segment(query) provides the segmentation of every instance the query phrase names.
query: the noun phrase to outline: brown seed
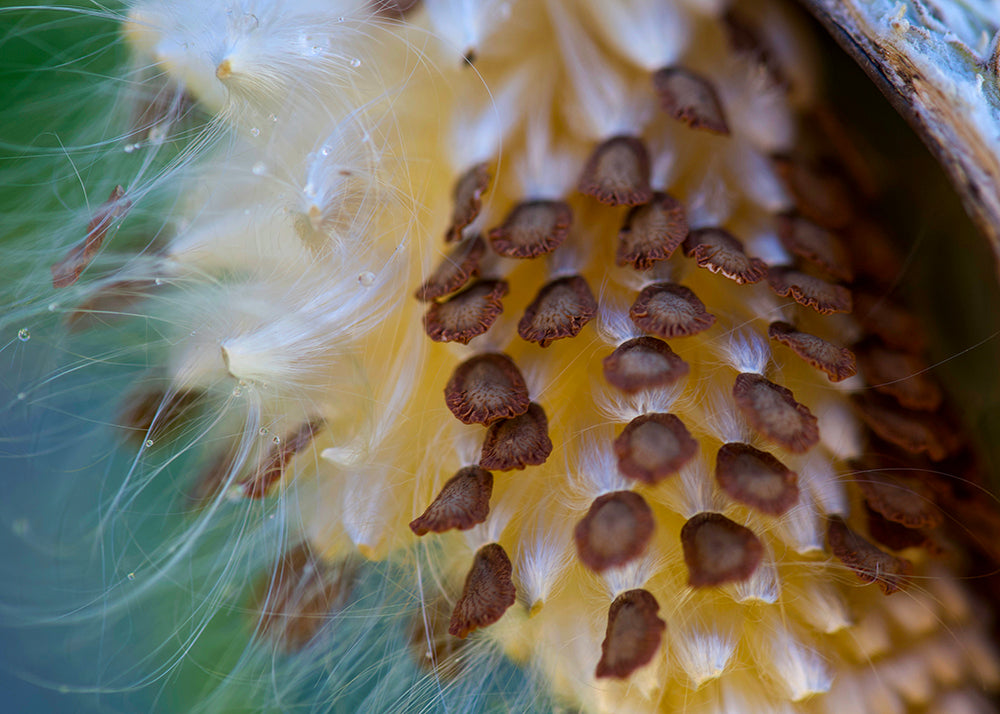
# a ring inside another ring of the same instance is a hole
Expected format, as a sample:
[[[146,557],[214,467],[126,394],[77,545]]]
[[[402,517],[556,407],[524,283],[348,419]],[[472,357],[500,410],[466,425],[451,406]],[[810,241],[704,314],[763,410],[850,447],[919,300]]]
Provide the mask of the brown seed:
[[[131,206],[131,202],[124,198],[126,190],[120,185],[114,188],[109,197],[95,212],[88,224],[85,239],[68,251],[63,259],[51,266],[53,288],[59,289],[73,285],[99,251],[113,223],[127,214]]]
[[[861,322],[864,328],[882,340],[888,347],[916,354],[923,352],[927,346],[927,338],[921,322],[912,314],[887,297],[860,291],[855,295],[855,307],[854,314]]]
[[[649,203],[634,207],[630,210],[618,235],[618,243],[616,251],[616,263],[620,266],[630,265],[637,270],[646,270],[652,267],[655,262],[668,259],[687,236],[689,229],[684,210],[679,201],[664,193],[656,192]]]
[[[633,393],[641,390],[668,387],[674,384],[689,373],[690,369],[687,363],[674,353],[667,343],[653,337],[644,336],[628,340],[619,345],[602,363],[604,375],[609,384],[627,393]]]
[[[463,288],[477,272],[486,249],[485,241],[478,235],[456,245],[415,293],[417,300],[430,301],[455,292]]]
[[[912,571],[912,567],[909,561],[895,557],[883,551],[849,528],[840,516],[832,516],[828,522],[827,531],[827,542],[833,555],[853,571],[865,583],[877,582],[885,594],[892,594],[901,588]]]
[[[911,453],[925,453],[932,461],[940,461],[956,451],[961,445],[960,437],[955,433],[952,427],[936,414],[905,409],[889,398],[870,393],[852,395],[851,399],[863,421],[881,438],[898,446]]]
[[[854,217],[854,198],[851,190],[840,175],[828,167],[813,165],[797,159],[778,156],[773,159],[775,168],[792,195],[798,209],[805,217],[827,228],[840,229],[850,224]]]
[[[812,366],[826,373],[831,382],[839,382],[858,373],[855,356],[849,349],[835,345],[811,334],[799,331],[791,324],[781,321],[770,324],[768,331],[769,337],[789,347],[797,355]]]
[[[147,389],[143,388],[132,393],[126,397],[120,421],[123,427],[129,430],[128,436],[130,440],[141,442],[151,438],[155,442],[165,435],[169,435],[177,429],[205,399],[205,393],[197,389],[167,392],[163,389]]]
[[[844,287],[787,267],[778,266],[769,268],[768,277],[770,287],[777,294],[783,297],[791,296],[797,303],[812,308],[821,314],[848,313],[852,310],[852,296],[850,291]]]
[[[471,631],[496,623],[516,600],[516,590],[511,578],[512,572],[512,565],[504,549],[498,543],[490,543],[479,549],[466,579],[462,593],[453,610],[448,633],[459,638],[465,638]]]
[[[614,448],[618,461],[619,470],[624,476],[651,484],[655,484],[675,473],[694,456],[698,448],[698,443],[691,435],[681,420],[673,414],[659,413],[643,414],[632,420],[614,442]]]
[[[734,522],[719,513],[702,512],[689,519],[681,529],[681,542],[689,576],[688,584],[694,588],[707,587],[748,580],[763,559],[764,548],[757,536],[749,529]]]
[[[698,265],[714,273],[723,275],[733,280],[738,284],[750,284],[759,282],[767,276],[767,266],[762,260],[747,256],[742,243],[722,228],[706,228],[692,231],[682,245],[686,257],[694,257]]]
[[[653,84],[659,98],[660,104],[664,111],[693,129],[701,129],[715,134],[728,135],[730,132],[723,109],[713,86],[707,79],[691,71],[678,67],[669,67],[658,70],[653,76]]]
[[[572,223],[573,215],[571,207],[563,201],[537,200],[519,203],[506,217],[503,224],[491,230],[489,234],[489,239],[494,252],[502,256],[514,258],[532,258],[551,253],[565,241]]]
[[[707,312],[703,303],[689,288],[674,283],[655,283],[642,289],[630,309],[630,317],[637,326],[644,331],[665,338],[681,337],[694,335],[709,329],[716,321],[715,316]]]
[[[885,229],[873,220],[862,217],[848,227],[842,234],[845,246],[850,256],[850,261],[856,271],[876,285],[883,286],[892,286],[903,272],[903,261],[898,250]]]
[[[479,214],[482,206],[482,196],[488,188],[490,181],[490,176],[487,163],[480,163],[467,170],[457,181],[453,190],[453,207],[451,224],[446,233],[445,238],[447,242],[453,242],[461,239],[463,229],[472,223]]]
[[[866,504],[865,508],[869,535],[875,542],[892,550],[899,551],[914,547],[924,547],[930,544],[930,539],[926,534],[919,530],[912,529],[887,519]]]
[[[869,341],[857,349],[863,375],[870,386],[879,392],[893,397],[905,408],[922,411],[935,411],[941,406],[943,399],[942,389],[929,373],[929,369],[925,361],[917,355],[887,348],[874,341]]]
[[[504,471],[523,468],[544,463],[552,451],[553,445],[548,435],[548,420],[542,407],[536,403],[531,403],[525,414],[495,422],[489,427],[481,452],[480,464],[482,468]]]
[[[837,280],[849,282],[853,280],[853,272],[847,252],[840,240],[834,233],[794,214],[778,215],[777,224],[779,238],[784,247],[794,254],[812,263]]]
[[[633,589],[618,596],[610,606],[605,638],[602,644],[602,653],[596,669],[595,678],[610,678],[625,679],[639,668],[649,663],[659,649],[666,626],[657,615],[659,606],[653,595],[644,589]]]
[[[941,513],[934,503],[931,491],[922,483],[915,479],[874,469],[860,469],[854,475],[854,480],[863,494],[868,506],[890,521],[900,524],[908,528],[925,528],[940,525],[942,518]]]
[[[798,501],[799,495],[797,475],[772,455],[744,443],[726,443],[718,450],[716,465],[716,479],[723,491],[733,499],[764,513],[775,516],[782,515]]]
[[[456,368],[445,389],[446,405],[461,422],[468,424],[476,423],[489,425],[498,420],[517,416],[526,412],[530,403],[527,387],[519,370],[511,358],[501,353],[484,353],[468,359]]]
[[[640,495],[632,491],[618,491],[605,494],[595,499],[587,513],[575,528],[574,535],[579,559],[590,569],[599,572],[611,567],[622,565],[638,557],[644,552],[652,537],[655,524],[652,510]]]
[[[431,305],[424,317],[425,332],[433,340],[439,342],[459,342],[466,345],[473,338],[488,331],[502,312],[503,308],[501,300],[509,291],[507,282],[503,280],[479,280],[466,290],[451,297],[445,302]]]
[[[294,457],[309,446],[316,435],[322,430],[326,423],[324,419],[318,418],[302,424],[278,443],[271,446],[265,457],[258,465],[253,475],[246,478],[240,484],[247,498],[258,499],[266,497],[274,484],[282,478],[287,467]]]
[[[647,150],[642,140],[633,136],[617,136],[605,141],[595,148],[584,167],[578,187],[580,192],[593,197],[606,205],[636,205],[649,202],[653,195],[650,185],[650,162]]]
[[[492,494],[493,478],[490,472],[477,466],[469,466],[461,469],[450,479],[446,482],[437,496],[420,517],[410,522],[409,527],[418,536],[422,536],[429,532],[441,533],[451,529],[466,530],[485,521],[489,511],[489,502]]]
[[[809,409],[795,400],[792,392],[786,388],[775,384],[758,374],[742,373],[737,376],[733,390],[733,397],[741,412],[754,429],[780,446],[794,453],[805,453],[820,440],[817,420]]]
[[[106,324],[120,318],[128,317],[132,306],[148,297],[156,285],[155,280],[121,280],[99,287],[66,316],[66,326],[74,332]]]
[[[534,342],[546,347],[557,339],[575,337],[597,313],[597,303],[586,281],[582,276],[575,275],[554,280],[545,285],[526,309],[518,325],[518,333],[524,340]]]
[[[744,57],[750,62],[764,69],[773,86],[786,87],[788,82],[784,72],[761,37],[758,31],[744,18],[732,10],[727,10],[723,16],[723,23],[729,44],[735,53]]]
[[[334,611],[345,604],[354,585],[357,568],[355,563],[346,561],[335,564],[326,563],[319,559],[306,544],[301,544],[284,553],[269,574],[258,583],[253,610],[260,612],[260,634],[269,636],[288,652],[300,649],[314,637]]]

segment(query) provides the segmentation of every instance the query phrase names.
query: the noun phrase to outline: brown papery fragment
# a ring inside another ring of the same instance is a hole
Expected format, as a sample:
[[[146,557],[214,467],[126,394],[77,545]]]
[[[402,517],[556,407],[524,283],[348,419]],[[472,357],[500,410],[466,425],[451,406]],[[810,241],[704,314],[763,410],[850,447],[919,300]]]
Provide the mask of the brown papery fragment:
[[[787,267],[777,266],[768,269],[768,281],[771,288],[778,295],[784,297],[791,296],[797,303],[815,310],[822,315],[837,313],[848,313],[852,311],[853,304],[851,292],[844,287]]]
[[[687,287],[671,283],[655,283],[642,289],[630,309],[630,316],[636,327],[662,338],[671,338],[695,335],[712,327],[716,320],[715,316],[709,313],[700,299]]]
[[[532,403],[524,414],[495,422],[489,428],[481,451],[480,466],[487,469],[502,471],[516,469],[520,470],[530,465],[539,465],[545,462],[552,450],[553,445],[548,435],[548,420],[542,407],[536,403]]]
[[[71,248],[63,259],[51,266],[52,284],[55,289],[68,287],[74,284],[99,251],[114,221],[126,215],[131,206],[131,202],[125,199],[125,189],[119,185],[112,190],[109,197],[95,212],[88,224],[86,235],[82,242]]]
[[[847,252],[839,237],[832,232],[794,214],[786,214],[778,217],[778,235],[782,245],[792,253],[814,264],[835,279],[848,282],[853,280],[853,272]]]
[[[794,453],[804,453],[819,441],[818,421],[809,409],[795,400],[791,390],[775,384],[758,374],[742,373],[737,376],[733,390],[734,399],[741,412],[754,429],[773,442]]]
[[[453,242],[461,239],[463,229],[472,223],[479,214],[482,207],[482,196],[488,188],[491,179],[488,169],[488,164],[480,163],[467,170],[457,181],[453,190],[453,207],[451,223],[446,233],[446,242]]]
[[[642,415],[632,420],[614,442],[614,448],[618,461],[619,470],[624,476],[651,484],[655,484],[675,473],[697,453],[698,444],[683,423],[676,415],[664,413],[651,413]]]
[[[466,285],[477,272],[486,249],[485,241],[477,235],[456,245],[415,293],[417,300],[428,301],[456,292]]]
[[[936,414],[905,409],[888,397],[870,393],[852,395],[851,399],[863,421],[881,438],[898,446],[911,453],[925,453],[932,461],[941,461],[956,451],[961,446],[961,439],[952,426]]]
[[[659,98],[660,104],[665,112],[693,129],[698,129],[727,136],[730,132],[722,106],[712,84],[702,76],[680,67],[669,67],[658,70],[653,76],[653,84]]]
[[[652,660],[660,646],[666,625],[657,615],[659,606],[653,595],[644,589],[634,589],[621,594],[611,604],[605,638],[602,644],[602,653],[596,669],[595,677],[624,679]]]
[[[477,423],[489,425],[498,420],[517,416],[527,411],[530,403],[527,387],[519,370],[511,358],[503,353],[484,353],[470,358],[457,367],[445,387],[445,398],[447,406],[460,421],[467,424]]]
[[[419,537],[429,532],[440,533],[451,529],[466,530],[485,521],[489,511],[489,502],[492,494],[493,478],[490,472],[478,466],[469,466],[461,469],[445,483],[440,492],[423,514],[409,524],[410,529]]]
[[[592,504],[586,515],[577,525],[574,532],[574,538],[580,560],[590,569],[599,572],[611,567],[622,565],[640,556],[645,550],[653,535],[655,524],[652,511],[642,496],[632,491],[619,491],[601,495]]]
[[[583,169],[578,186],[580,192],[593,197],[606,205],[636,205],[646,203],[652,199],[653,193],[650,183],[650,159],[645,145],[640,138],[632,136],[616,136],[605,141],[594,149]]]
[[[900,524],[908,528],[934,528],[942,523],[942,514],[934,502],[933,494],[921,481],[901,475],[876,469],[859,469],[852,475],[863,495],[868,506],[890,521]]]
[[[832,516],[828,522],[827,531],[827,542],[833,555],[854,572],[865,583],[877,582],[885,594],[891,594],[901,589],[912,571],[912,567],[909,561],[893,556],[883,551],[849,528],[840,516]]]
[[[814,335],[800,331],[788,323],[779,321],[770,324],[768,331],[769,337],[789,347],[798,356],[812,366],[826,373],[831,382],[838,382],[855,375],[857,371],[856,357],[849,349],[835,345]]]
[[[121,420],[122,426],[129,430],[129,440],[141,442],[147,438],[155,441],[165,434],[170,434],[184,422],[205,398],[205,393],[198,389],[179,390],[151,389],[141,389],[128,395],[122,411]]]
[[[684,209],[676,199],[664,193],[656,192],[649,203],[634,207],[630,210],[618,235],[618,243],[616,251],[616,264],[620,266],[630,265],[637,270],[648,270],[656,262],[668,259],[688,235],[689,229]]]
[[[604,375],[609,384],[627,393],[633,393],[643,389],[651,389],[668,387],[674,384],[689,373],[690,369],[687,363],[674,353],[667,343],[653,337],[643,336],[628,340],[619,345],[602,363]]]
[[[494,252],[502,256],[514,258],[532,258],[551,253],[565,241],[572,223],[573,215],[571,207],[563,201],[535,200],[520,203],[508,214],[503,223],[489,232],[489,239]]]
[[[695,515],[686,522],[681,531],[681,541],[689,576],[688,584],[693,588],[708,587],[747,580],[761,563],[764,551],[763,545],[753,532],[718,513],[704,512]]]
[[[733,280],[738,284],[750,284],[759,282],[767,276],[767,266],[762,260],[747,256],[742,243],[722,228],[705,228],[692,231],[683,244],[684,255],[695,258],[698,265],[714,273],[723,275]]]
[[[440,342],[457,342],[466,344],[475,337],[487,332],[502,312],[502,298],[507,295],[509,289],[506,280],[481,280],[459,294],[454,295],[444,302],[431,305],[424,317],[425,331],[432,340]]]
[[[524,340],[537,343],[544,347],[559,339],[575,337],[596,314],[598,305],[587,283],[583,276],[575,275],[554,280],[544,286],[535,298],[528,306],[518,325],[518,333]]]
[[[449,628],[449,634],[463,639],[472,631],[496,623],[516,600],[516,590],[511,578],[512,572],[512,565],[503,547],[496,543],[489,543],[478,550],[466,579],[462,593],[453,610]]]
[[[747,444],[732,442],[723,445],[718,452],[716,462],[716,479],[721,489],[735,500],[768,515],[780,516],[797,503],[799,497],[798,476],[772,455]]]
[[[247,498],[259,499],[267,496],[274,484],[282,478],[288,465],[297,454],[306,449],[320,430],[325,426],[325,419],[317,418],[304,423],[278,443],[272,445],[264,458],[258,465],[253,475],[241,481],[244,494]]]

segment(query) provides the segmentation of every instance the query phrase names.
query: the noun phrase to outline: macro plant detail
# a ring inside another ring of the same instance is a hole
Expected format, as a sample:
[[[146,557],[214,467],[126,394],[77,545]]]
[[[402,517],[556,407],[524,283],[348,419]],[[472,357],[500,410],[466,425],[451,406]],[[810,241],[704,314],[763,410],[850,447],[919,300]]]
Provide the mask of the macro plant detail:
[[[69,607],[26,609],[47,625],[144,632],[114,646],[130,662],[92,689],[155,690],[154,710],[726,712],[987,712],[1000,682],[988,577],[1000,560],[1000,519],[976,439],[928,358],[929,330],[896,292],[908,256],[882,214],[880,179],[826,92],[814,25],[778,0],[422,0],[247,0],[217,3],[139,0],[110,12],[125,58],[113,109],[76,148],[65,149],[88,205],[75,222],[46,214],[57,240],[18,254],[7,326],[20,327],[18,388],[8,400],[29,431],[13,435],[42,464],[42,441],[68,440],[80,465],[59,458],[63,498],[83,490],[98,513],[82,519],[87,563],[100,563],[105,592],[84,594]],[[984,141],[992,119],[978,116],[960,142],[936,144],[953,173],[965,170],[968,203],[984,226],[992,219]],[[966,37],[989,13],[915,1],[886,10],[886,23],[961,23],[962,45],[995,72],[990,53]],[[115,444],[112,456],[89,457],[81,427]],[[821,19],[865,11],[812,2]],[[936,105],[926,93],[913,106],[922,127]],[[211,673],[185,693],[188,662]],[[962,129],[951,111],[931,139]],[[27,541],[34,526],[25,517],[13,532]],[[925,76],[934,61],[913,55]]]

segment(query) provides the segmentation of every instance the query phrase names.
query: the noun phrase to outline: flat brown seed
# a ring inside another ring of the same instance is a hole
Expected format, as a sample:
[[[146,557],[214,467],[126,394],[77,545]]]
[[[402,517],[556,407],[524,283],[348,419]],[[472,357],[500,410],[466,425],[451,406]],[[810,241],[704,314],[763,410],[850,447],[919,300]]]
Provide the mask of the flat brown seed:
[[[678,67],[669,67],[658,70],[653,76],[653,84],[661,105],[664,111],[693,129],[698,129],[727,136],[730,132],[723,109],[713,86],[707,79],[691,71]]]
[[[624,476],[654,485],[675,473],[697,453],[698,443],[676,415],[664,413],[648,413],[632,420],[614,442],[614,448],[618,461],[619,470]]]
[[[866,330],[878,337],[889,347],[915,354],[923,352],[927,346],[927,336],[922,324],[914,315],[887,297],[880,296],[865,292],[858,292],[855,297],[855,306],[854,315]]]
[[[854,196],[842,177],[829,168],[810,164],[800,160],[787,157],[777,157],[773,159],[776,170],[791,193],[799,211],[804,216],[826,228],[839,229],[846,227],[851,223],[855,215]]]
[[[551,253],[563,243],[568,235],[573,216],[571,207],[563,201],[537,200],[519,203],[506,217],[503,224],[491,230],[489,234],[489,240],[494,252],[502,256],[514,258],[532,258]]]
[[[194,389],[168,392],[162,389],[142,389],[127,395],[121,418],[121,425],[129,430],[129,440],[141,442],[151,438],[155,442],[164,434],[169,435],[185,421],[205,398],[204,391]]]
[[[685,562],[689,573],[688,583],[692,588],[709,587],[748,580],[763,559],[764,549],[762,543],[751,530],[732,521],[721,514],[712,512],[702,512],[689,519],[681,529],[681,539]]]
[[[648,152],[642,139],[632,136],[616,136],[605,141],[595,148],[584,167],[578,186],[580,192],[593,197],[606,205],[627,205],[632,206],[649,202],[653,195],[650,183],[650,162]]]
[[[457,244],[414,294],[417,299],[423,301],[429,301],[446,296],[459,290],[466,285],[477,272],[486,249],[486,244],[479,235]]]
[[[687,287],[671,283],[655,283],[642,289],[630,309],[630,318],[642,330],[662,338],[671,338],[695,335],[708,329],[714,325],[716,317],[708,312],[700,299]]]
[[[656,192],[649,203],[634,207],[630,210],[618,235],[618,243],[616,251],[616,263],[620,266],[630,265],[637,270],[646,270],[652,267],[655,262],[668,259],[688,235],[689,229],[684,209],[679,201],[664,193]]]
[[[246,498],[258,499],[266,497],[274,484],[282,478],[288,465],[297,454],[306,449],[318,433],[322,430],[326,423],[324,419],[318,418],[304,423],[272,446],[258,465],[253,474],[240,483]]]
[[[848,255],[838,236],[808,220],[793,214],[778,215],[777,224],[779,238],[784,247],[797,256],[812,263],[837,280],[849,282],[853,280],[853,272]]]
[[[490,472],[478,466],[469,466],[461,469],[445,483],[438,495],[421,516],[410,522],[409,527],[418,536],[422,536],[429,532],[440,533],[451,529],[466,530],[485,521],[489,511],[489,502],[492,494],[493,478]]]
[[[773,383],[756,373],[742,373],[737,376],[733,390],[734,400],[751,427],[770,440],[793,453],[805,453],[819,441],[818,421],[809,409],[795,400],[792,392],[786,388]]]
[[[908,528],[932,528],[940,525],[943,516],[933,501],[933,493],[922,483],[916,479],[872,469],[861,469],[854,474],[854,480],[863,494],[868,507],[877,512],[888,520],[902,525]]]
[[[620,594],[612,603],[609,610],[607,628],[600,659],[595,674],[596,678],[609,678],[625,679],[638,669],[651,661],[660,647],[666,624],[657,615],[659,606],[653,595],[644,589],[633,589]]]
[[[791,296],[797,303],[812,308],[822,315],[851,312],[853,304],[851,292],[844,287],[787,267],[778,266],[769,268],[768,277],[770,287],[777,294],[783,297]]]
[[[498,420],[517,416],[526,412],[530,403],[527,387],[519,370],[511,358],[501,353],[484,353],[470,358],[457,367],[445,387],[445,398],[447,406],[460,421],[467,424],[477,423],[489,425]]]
[[[698,265],[714,273],[723,275],[733,280],[738,284],[750,284],[759,282],[765,278],[768,272],[766,264],[762,260],[747,256],[742,243],[728,232],[720,228],[705,228],[692,231],[683,244],[684,255],[695,258]]]
[[[479,214],[482,207],[482,196],[488,188],[491,179],[488,169],[488,164],[480,163],[467,170],[457,181],[453,190],[453,207],[451,223],[446,233],[446,242],[453,242],[461,239],[463,229],[472,223]]]
[[[575,337],[596,314],[598,306],[587,282],[582,276],[576,275],[554,280],[545,285],[526,309],[518,325],[518,333],[524,340],[537,343],[544,347],[559,339]]]
[[[925,453],[932,461],[941,461],[956,451],[961,445],[960,437],[955,433],[952,427],[936,414],[905,409],[889,398],[869,393],[852,395],[851,399],[862,419],[879,437],[898,446],[911,453]]]
[[[912,571],[912,567],[909,561],[893,556],[883,551],[849,528],[841,517],[834,516],[828,521],[827,532],[827,542],[833,555],[854,572],[865,583],[877,582],[885,594],[892,594],[901,588]]]
[[[812,366],[826,373],[831,382],[839,382],[858,373],[855,355],[849,349],[835,345],[811,334],[799,331],[791,324],[781,321],[770,324],[768,331],[769,337],[789,347],[798,356]]]
[[[493,423],[489,428],[482,449],[480,463],[482,468],[504,471],[515,469],[519,470],[531,465],[539,465],[545,462],[553,449],[553,445],[548,435],[548,420],[542,407],[536,403],[531,403],[527,411],[521,415]]]
[[[267,576],[258,583],[254,609],[260,612],[260,633],[274,639],[285,651],[294,651],[302,648],[315,636],[334,611],[345,604],[355,581],[357,564],[345,561],[331,565],[322,561],[303,543],[286,552]]]
[[[642,496],[632,491],[618,491],[601,495],[592,504],[586,515],[576,526],[574,536],[579,558],[589,569],[599,572],[611,567],[622,565],[638,557],[644,552],[652,537],[655,525],[652,511]]]
[[[503,547],[496,543],[489,543],[478,550],[466,579],[462,593],[453,610],[449,628],[449,634],[463,639],[472,631],[496,623],[516,600],[516,590],[511,578],[512,574],[512,565]]]
[[[718,451],[716,463],[716,479],[721,489],[733,499],[765,514],[777,516],[782,515],[797,502],[799,497],[798,476],[772,455],[744,443],[725,443]]]
[[[479,280],[466,290],[451,297],[445,302],[432,304],[424,317],[425,332],[433,340],[439,342],[456,342],[467,344],[471,339],[488,331],[502,312],[502,298],[507,295],[509,288],[505,280]]]
[[[628,340],[619,345],[602,363],[605,378],[609,384],[627,393],[632,393],[642,390],[669,387],[677,382],[689,373],[690,369],[687,363],[674,353],[668,344],[657,338],[645,336]]]
[[[908,528],[898,523],[889,520],[866,504],[866,509],[868,532],[870,536],[875,542],[892,550],[899,551],[915,547],[923,547],[929,545],[931,541],[927,534],[922,531]]]
[[[99,251],[113,223],[127,213],[132,203],[125,198],[125,189],[119,185],[114,188],[109,197],[95,212],[88,224],[85,238],[79,243],[68,251],[63,259],[51,266],[53,288],[59,289],[73,285]]]
[[[927,364],[920,356],[887,348],[874,342],[869,342],[857,348],[862,372],[868,384],[877,391],[895,398],[905,408],[921,411],[936,411],[943,401],[943,390],[930,374]]]

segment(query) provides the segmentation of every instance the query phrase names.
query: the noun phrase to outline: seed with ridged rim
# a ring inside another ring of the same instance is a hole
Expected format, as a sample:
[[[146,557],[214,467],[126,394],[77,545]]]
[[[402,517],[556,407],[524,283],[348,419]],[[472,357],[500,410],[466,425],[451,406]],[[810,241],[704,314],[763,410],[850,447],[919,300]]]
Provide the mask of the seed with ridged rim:
[[[873,341],[868,341],[863,344],[855,347],[865,380],[876,391],[891,396],[904,408],[922,411],[935,411],[942,404],[944,396],[942,389],[930,374],[926,361],[920,356],[902,351],[893,350]]]
[[[550,253],[560,246],[568,236],[573,217],[572,208],[564,201],[535,200],[520,203],[511,210],[502,224],[489,232],[489,239],[494,252],[502,256],[514,258],[532,258]]]
[[[652,511],[642,496],[632,491],[618,491],[599,496],[591,505],[587,513],[575,528],[574,537],[579,558],[590,569],[599,572],[611,567],[622,565],[640,556],[645,550],[653,535],[655,523]]]
[[[616,264],[620,266],[630,265],[637,270],[647,270],[659,261],[668,259],[688,235],[689,229],[684,209],[680,202],[665,193],[655,192],[651,202],[631,208],[618,235],[618,242],[616,250]]]
[[[610,678],[625,679],[639,668],[649,663],[659,649],[666,626],[663,620],[657,616],[659,606],[654,596],[644,589],[633,589],[619,595],[610,606],[605,637],[601,645],[602,653],[594,675],[598,678]]]
[[[846,250],[837,236],[831,232],[802,217],[791,214],[783,214],[777,218],[778,236],[783,246],[793,254],[817,266],[835,279],[848,282],[853,281],[853,270]]]
[[[837,313],[848,313],[852,311],[853,304],[851,292],[847,288],[785,266],[776,266],[768,269],[768,281],[771,288],[778,295],[784,297],[791,296],[797,303],[815,310],[822,315]]]
[[[555,340],[574,337],[593,319],[597,312],[597,303],[586,280],[581,276],[575,275],[554,280],[543,286],[535,298],[527,307],[518,325],[518,334],[524,340],[537,343],[546,348]]]
[[[847,348],[838,346],[814,335],[800,331],[789,323],[780,321],[769,324],[768,333],[770,338],[787,346],[798,356],[812,366],[826,373],[831,382],[838,382],[855,375],[857,371],[857,363],[854,353]]]
[[[489,428],[483,444],[479,466],[492,470],[505,471],[543,464],[551,453],[553,446],[548,434],[548,420],[542,407],[536,403],[531,403],[525,414],[495,422]]]
[[[454,295],[444,302],[431,305],[423,319],[426,334],[433,340],[439,342],[456,342],[467,344],[471,339],[487,332],[502,312],[502,298],[507,295],[509,288],[505,280],[480,280],[461,293]]]
[[[667,343],[655,337],[644,336],[628,340],[622,343],[608,356],[603,359],[602,364],[604,376],[609,384],[627,393],[632,393],[645,389],[653,389],[671,386],[687,375],[691,369],[687,363],[674,353]]]
[[[690,518],[681,529],[681,539],[685,562],[689,573],[688,583],[692,588],[709,587],[747,580],[757,568],[763,558],[764,548],[761,542],[751,530],[734,522],[717,512],[702,512]]]
[[[489,510],[489,502],[492,494],[493,478],[490,472],[478,466],[468,466],[461,469],[445,483],[440,492],[422,515],[412,521],[408,526],[416,535],[421,536],[429,532],[441,533],[451,529],[466,530],[486,520]]]
[[[653,83],[662,108],[668,114],[692,128],[723,135],[730,133],[725,113],[713,86],[706,78],[689,70],[679,67],[669,67],[658,70],[653,76]]]
[[[445,387],[445,399],[448,407],[457,419],[467,424],[477,423],[489,425],[498,420],[517,416],[527,411],[530,403],[527,387],[519,369],[510,357],[502,353],[484,353],[473,357],[458,365]]]
[[[482,195],[489,189],[490,177],[487,163],[480,163],[470,168],[457,180],[453,190],[453,207],[450,226],[447,230],[445,238],[447,242],[453,242],[461,239],[463,229],[472,223],[480,213],[482,206]]]
[[[741,412],[753,428],[765,437],[793,453],[803,453],[819,442],[819,432],[817,419],[808,408],[796,401],[791,391],[755,373],[742,373],[737,376],[733,389],[733,397]]]
[[[462,594],[454,607],[449,627],[449,634],[463,639],[472,631],[496,623],[516,600],[516,590],[511,578],[512,574],[511,562],[502,546],[496,543],[490,543],[480,548],[475,555],[474,561],[466,578]]]
[[[650,184],[650,161],[647,149],[642,139],[632,136],[615,136],[603,142],[594,149],[584,166],[578,186],[579,192],[593,197],[602,203],[613,206],[622,205],[632,206],[649,202],[653,194]]]
[[[889,397],[870,393],[851,395],[851,399],[863,421],[880,437],[912,453],[925,453],[932,461],[941,461],[955,451],[961,443],[953,427],[936,414],[905,409]]]
[[[477,272],[486,248],[485,241],[477,235],[456,245],[415,293],[417,300],[428,301],[454,293],[464,287]]]
[[[848,527],[841,517],[834,516],[829,519],[827,527],[827,542],[833,555],[854,572],[863,581],[868,583],[876,582],[886,595],[891,594],[902,588],[913,569],[909,561],[890,555],[871,543]]]
[[[889,347],[916,354],[921,353],[927,348],[927,337],[921,322],[911,313],[886,296],[859,290],[854,297],[854,308],[853,316],[858,319],[866,330],[878,337]]]
[[[698,444],[683,423],[676,415],[665,413],[649,413],[637,417],[630,422],[614,442],[614,448],[618,461],[619,470],[624,476],[651,484],[655,484],[675,473],[697,453]]]
[[[776,170],[793,197],[799,212],[809,219],[826,228],[837,229],[843,228],[850,224],[854,216],[854,200],[851,190],[840,175],[828,167],[811,164],[797,157],[774,157],[773,162]]]
[[[926,485],[917,479],[875,469],[864,469],[853,472],[854,479],[862,493],[868,506],[890,521],[900,524],[908,528],[934,528],[942,522],[942,514],[933,501],[933,495]]]
[[[719,450],[716,459],[716,479],[720,487],[730,498],[769,515],[781,515],[798,502],[799,497],[798,476],[772,455],[745,443],[732,442],[724,444]]]
[[[671,283],[655,283],[642,289],[630,309],[630,318],[642,330],[662,338],[674,338],[695,335],[708,329],[714,325],[716,320],[715,316],[707,312],[705,306],[692,290],[684,286]]]
[[[743,243],[722,228],[704,228],[692,231],[683,243],[684,254],[695,259],[698,265],[714,273],[723,275],[733,280],[738,284],[750,284],[759,282],[767,276],[767,266],[762,260],[746,256]]]

